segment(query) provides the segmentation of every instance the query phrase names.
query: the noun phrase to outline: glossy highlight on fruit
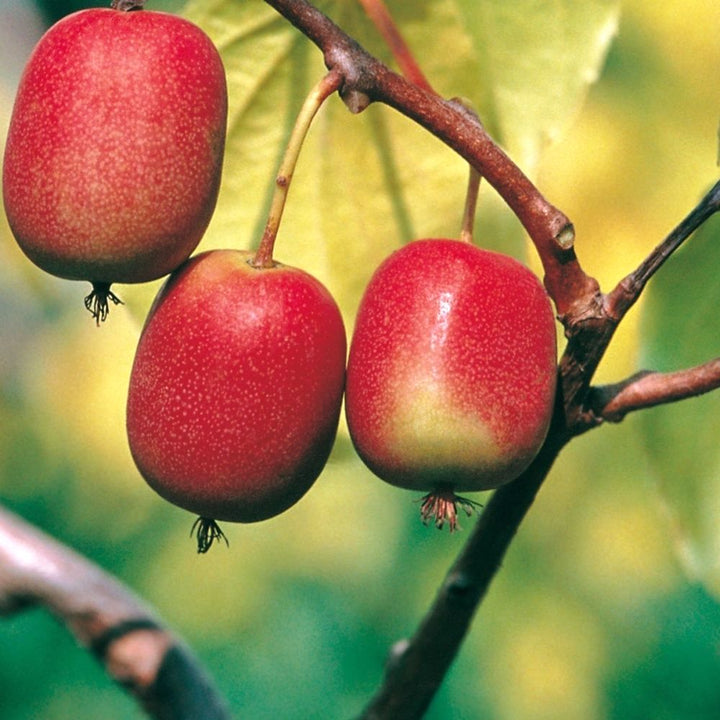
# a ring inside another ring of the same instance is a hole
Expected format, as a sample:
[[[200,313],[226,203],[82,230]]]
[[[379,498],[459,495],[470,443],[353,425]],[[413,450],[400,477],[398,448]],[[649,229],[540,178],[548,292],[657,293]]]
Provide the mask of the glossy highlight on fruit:
[[[222,249],[196,255],[169,277],[152,306],[139,342],[130,380],[127,408],[127,429],[131,452],[143,477],[163,498],[202,517],[198,549],[204,552],[212,541],[213,519],[249,523],[269,518],[286,510],[303,496],[324,468],[336,434],[344,386],[346,339],[342,318],[333,298],[319,282],[304,271],[276,263],[268,269],[252,266],[252,253]]]
[[[3,200],[11,229],[24,253],[42,269],[61,278],[91,281],[102,297],[112,283],[135,283],[155,279],[172,271],[188,257],[200,240],[214,211],[220,180],[227,120],[227,90],[223,65],[215,46],[200,28],[180,17],[162,12],[95,8],[70,14],[51,27],[37,44],[27,64],[18,89],[6,143],[3,172]],[[87,303],[100,320],[108,312],[90,297]]]
[[[456,493],[491,489],[515,479],[535,457],[546,436],[552,413],[556,383],[556,331],[552,309],[544,288],[532,272],[512,258],[459,241],[444,239],[416,240],[395,252],[376,270],[361,300],[349,354],[346,388],[346,413],[351,438],[361,458],[376,475],[395,486],[428,492],[423,505],[424,520],[434,516],[439,527],[447,520],[454,529]]]

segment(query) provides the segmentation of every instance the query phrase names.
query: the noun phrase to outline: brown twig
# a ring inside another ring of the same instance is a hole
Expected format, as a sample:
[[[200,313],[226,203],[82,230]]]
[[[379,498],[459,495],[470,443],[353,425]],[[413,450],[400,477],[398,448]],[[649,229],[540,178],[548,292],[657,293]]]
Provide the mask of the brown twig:
[[[229,720],[230,715],[218,693],[185,645],[165,628],[155,614],[138,598],[114,578],[89,561],[6,510],[0,508],[0,615],[8,615],[36,605],[43,606],[64,623],[80,644],[92,651],[113,679],[136,697],[150,717],[160,720]]]
[[[474,167],[497,191],[520,220],[534,244],[542,262],[545,274],[545,283],[560,315],[565,318],[584,315],[588,304],[592,305],[599,290],[596,281],[584,273],[574,252],[574,230],[567,216],[547,201],[535,186],[490,137],[475,116],[453,101],[447,101],[417,86],[391,70],[361,47],[328,18],[304,0],[265,0],[299,29],[322,50],[327,68],[338,68],[345,78],[340,94],[353,112],[363,111],[371,102],[384,103],[418,123],[445,143]]]
[[[369,17],[387,44],[402,74],[411,82],[429,92],[434,92],[433,88],[420,67],[398,28],[385,3],[381,0],[358,0]]]
[[[578,434],[600,423],[602,419],[587,402],[592,378],[620,322],[637,301],[650,279],[692,233],[714,214],[720,210],[720,182],[717,182],[703,197],[697,205],[666,237],[633,272],[629,274],[607,295],[597,293],[592,304],[584,305],[586,314],[575,313],[566,319],[566,334],[569,339],[560,367],[560,376],[566,405],[568,425]],[[672,387],[668,386],[668,403],[674,400]]]
[[[720,387],[720,357],[697,366],[679,371],[666,373],[643,371],[622,382],[598,387],[592,390],[589,402],[594,412],[598,417],[610,422],[620,422],[628,413],[701,395]]]
[[[714,214],[720,210],[720,180],[711,188],[692,211],[685,217],[633,272],[626,276],[607,297],[608,311],[618,322],[634,304],[651,278],[692,233]]]

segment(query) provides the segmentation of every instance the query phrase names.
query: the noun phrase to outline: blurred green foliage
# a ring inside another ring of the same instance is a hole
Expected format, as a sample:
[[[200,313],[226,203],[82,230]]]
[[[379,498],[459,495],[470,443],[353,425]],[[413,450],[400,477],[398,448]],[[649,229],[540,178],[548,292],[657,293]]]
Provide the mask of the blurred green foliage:
[[[454,537],[420,525],[413,495],[388,487],[360,466],[343,429],[327,470],[307,497],[284,515],[256,526],[225,526],[231,545],[199,558],[188,535],[193,518],[157,498],[138,477],[124,438],[124,396],[139,325],[157,286],[120,288],[129,308],[115,308],[104,327],[96,329],[82,307],[84,287],[45,276],[21,256],[0,217],[0,497],[4,504],[113,572],[152,604],[192,644],[240,717],[298,719],[352,717],[378,685],[389,646],[413,631],[474,520]],[[710,397],[635,415],[581,437],[563,453],[514,543],[459,656],[430,711],[429,720],[702,719],[719,715],[720,613],[717,602],[718,526],[717,399]],[[632,268],[688,210],[715,178],[717,99],[706,72],[720,63],[720,50],[711,24],[720,12],[701,0],[655,4],[627,0],[607,61],[600,67],[602,45],[590,46],[565,85],[558,85],[558,68],[572,64],[555,42],[567,38],[570,18],[556,17],[558,32],[533,32],[532,4],[548,20],[561,3],[388,1],[432,83],[444,94],[471,97],[492,128],[533,170],[544,193],[576,222],[578,257],[607,289]],[[333,98],[319,115],[297,172],[278,244],[278,259],[302,265],[322,279],[338,297],[350,327],[357,298],[376,263],[395,246],[415,236],[458,232],[466,169],[448,150],[390,110],[375,107],[354,118]],[[317,51],[258,0],[196,2],[186,9],[215,39],[228,63],[231,94],[230,138],[221,200],[203,247],[255,244],[284,139],[304,92],[323,69]],[[0,621],[0,716],[5,720],[130,719],[143,715],[53,619],[36,610]],[[619,380],[643,366],[669,370],[716,355],[717,223],[713,221],[661,272],[642,305],[626,320],[598,376],[604,381]],[[485,187],[478,216],[477,242],[521,255],[525,245],[517,223]],[[353,1],[321,4],[376,53],[388,55]],[[571,3],[591,10],[584,37],[606,40],[614,4]],[[524,104],[527,132],[514,114],[528,62],[533,70]],[[14,90],[9,79],[0,86],[0,117],[6,125]],[[491,36],[480,34],[478,12],[497,23]],[[593,69],[603,72],[587,98],[580,79],[592,80]],[[56,15],[75,8],[52,2]],[[509,21],[520,22],[517,31],[503,32]]]

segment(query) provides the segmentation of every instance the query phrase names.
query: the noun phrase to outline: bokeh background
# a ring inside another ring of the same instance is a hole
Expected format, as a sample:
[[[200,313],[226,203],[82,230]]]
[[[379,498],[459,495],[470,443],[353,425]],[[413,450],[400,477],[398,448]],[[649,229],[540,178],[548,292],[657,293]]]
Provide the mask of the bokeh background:
[[[452,536],[421,525],[413,495],[384,485],[359,464],[342,426],[330,464],[310,493],[286,514],[255,526],[225,526],[231,545],[197,557],[188,534],[193,517],[163,502],[147,488],[132,464],[124,434],[124,401],[133,352],[147,307],[159,285],[118,288],[126,302],[99,330],[81,307],[87,287],[46,276],[17,250],[3,215],[0,219],[0,501],[116,575],[145,598],[192,645],[240,717],[298,719],[352,717],[378,685],[389,646],[414,630],[474,521]],[[635,415],[582,436],[563,452],[516,539],[451,672],[428,714],[429,719],[558,720],[701,720],[720,716],[720,402],[711,395]],[[493,132],[575,223],[579,259],[607,290],[634,268],[716,180],[720,7],[708,0],[553,3],[395,0],[389,4],[432,83],[443,94],[470,97]],[[312,130],[293,185],[276,255],[279,259],[304,266],[323,280],[340,301],[348,326],[366,279],[383,256],[412,237],[458,233],[466,168],[450,152],[386,108],[372,108],[356,119],[332,98]],[[259,236],[282,143],[302,95],[322,70],[317,52],[258,0],[183,3],[152,0],[152,8],[186,13],[209,32],[227,60],[231,97],[230,131],[224,183],[215,218],[201,247],[252,245]],[[598,374],[597,382],[613,382],[645,367],[671,371],[718,355],[720,227],[714,219],[670,262],[623,324]],[[0,621],[0,716],[4,720],[129,719],[143,714],[44,610],[34,610]],[[87,2],[0,0],[0,136],[4,138],[17,82],[30,49],[50,22]],[[535,262],[515,221],[488,188],[482,190],[476,241]],[[321,6],[384,58],[383,46],[351,0]]]

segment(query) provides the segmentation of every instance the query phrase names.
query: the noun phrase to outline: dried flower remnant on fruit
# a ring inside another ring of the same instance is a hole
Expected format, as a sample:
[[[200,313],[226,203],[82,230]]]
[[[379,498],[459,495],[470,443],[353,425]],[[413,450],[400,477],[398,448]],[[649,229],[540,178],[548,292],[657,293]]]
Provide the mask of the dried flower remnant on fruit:
[[[196,537],[197,541],[197,550],[199,554],[204,554],[210,549],[216,540],[223,540],[229,547],[229,542],[219,526],[213,519],[199,516],[194,522],[191,529],[190,535]]]
[[[84,298],[84,304],[86,309],[91,313],[93,318],[98,326],[107,319],[109,311],[109,301],[116,305],[120,304],[124,304],[110,289],[110,283],[93,283],[93,289],[91,293]]]
[[[426,495],[422,498],[421,515],[423,523],[427,525],[431,519],[438,529],[442,529],[447,521],[451,533],[460,528],[457,519],[459,505],[469,518],[482,505],[467,498],[458,496],[450,489],[443,489]]]

